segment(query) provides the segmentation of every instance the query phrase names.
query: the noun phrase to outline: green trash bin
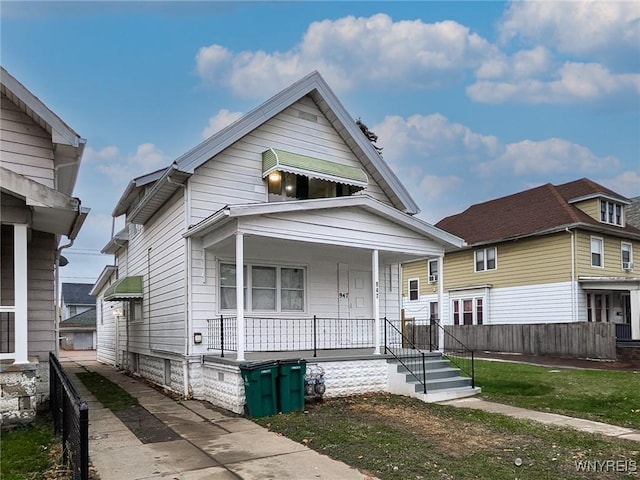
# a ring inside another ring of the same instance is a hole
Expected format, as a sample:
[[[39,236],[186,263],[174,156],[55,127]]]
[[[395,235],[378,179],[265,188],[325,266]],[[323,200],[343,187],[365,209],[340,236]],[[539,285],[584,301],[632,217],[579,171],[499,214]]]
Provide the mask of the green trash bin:
[[[306,361],[301,359],[296,359],[292,360],[283,360],[279,361],[278,381],[278,410],[283,413],[288,413],[296,411],[300,411],[304,409],[304,403],[305,385],[304,381],[306,370]]]
[[[250,417],[259,417],[273,415],[278,413],[277,388],[277,380],[279,367],[276,361],[269,361],[265,362],[257,362],[241,365],[240,368],[244,383],[245,389],[246,404]]]

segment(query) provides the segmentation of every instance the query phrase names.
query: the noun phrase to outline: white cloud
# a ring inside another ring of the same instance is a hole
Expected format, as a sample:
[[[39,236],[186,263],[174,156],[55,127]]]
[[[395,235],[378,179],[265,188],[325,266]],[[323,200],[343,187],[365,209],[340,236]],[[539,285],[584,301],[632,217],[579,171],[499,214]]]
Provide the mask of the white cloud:
[[[485,59],[475,73],[477,78],[483,79],[504,78],[518,79],[539,77],[548,73],[552,65],[552,59],[549,51],[543,47],[537,47],[530,50],[522,50],[513,54],[510,58],[502,54],[495,54]]]
[[[628,170],[622,173],[613,178],[600,180],[597,182],[606,186],[614,191],[630,198],[636,197],[640,196],[640,167],[635,171]]]
[[[117,157],[119,152],[118,148],[115,146],[108,146],[98,150],[93,149],[93,148],[89,146],[85,148],[82,159],[82,163],[95,162],[101,162],[109,160]]]
[[[344,91],[360,86],[364,83],[421,87],[433,87],[462,76],[466,70],[476,68],[484,57],[495,50],[487,41],[455,21],[424,23],[420,20],[394,22],[387,14],[377,14],[370,17],[347,16],[336,20],[326,20],[310,24],[301,41],[286,52],[245,51],[234,53],[223,46],[216,44],[200,48],[196,56],[196,70],[204,81],[228,86],[239,96],[252,97],[270,94],[313,70],[319,70],[335,90]]]
[[[243,116],[243,112],[232,112],[226,109],[222,109],[214,116],[210,117],[208,124],[204,129],[202,133],[203,140],[208,138],[230,124],[237,120]]]
[[[618,101],[624,97],[637,99],[640,92],[640,74],[616,74],[599,64],[591,63],[575,63],[567,62],[558,71],[555,79],[547,80],[541,80],[529,78],[501,81],[480,81],[468,87],[466,91],[469,97],[476,102],[485,103],[498,103],[511,102],[534,103],[570,104],[577,103],[601,103],[605,101]]]
[[[578,176],[584,174],[589,174],[619,167],[619,161],[613,156],[598,157],[586,147],[561,139],[553,138],[548,140],[538,141],[526,140],[506,145],[505,152],[500,156],[478,164],[478,172],[485,177],[493,174],[523,176],[531,175],[548,176],[571,172]]]
[[[638,65],[638,45],[640,45],[640,10],[636,1],[521,1],[511,3],[498,26],[501,40],[505,42],[517,38],[529,44],[545,45],[563,53],[596,58],[605,63],[625,59],[627,64],[631,61]]]
[[[163,151],[151,143],[143,143],[137,147],[135,153],[130,154],[125,158],[116,154],[118,151],[116,147],[108,147],[97,152],[103,152],[109,148],[112,154],[92,157],[101,161],[97,166],[98,171],[108,176],[114,184],[125,184],[136,177],[159,169],[167,166],[169,162],[169,157],[164,154]]]

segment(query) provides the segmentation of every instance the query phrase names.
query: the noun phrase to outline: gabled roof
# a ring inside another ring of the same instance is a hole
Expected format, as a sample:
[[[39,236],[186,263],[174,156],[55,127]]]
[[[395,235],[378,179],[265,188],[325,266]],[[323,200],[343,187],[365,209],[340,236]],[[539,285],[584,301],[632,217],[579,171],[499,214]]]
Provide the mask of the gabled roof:
[[[60,327],[61,329],[73,327],[96,327],[96,309],[95,307],[85,311],[73,316],[60,322]]]
[[[107,284],[110,280],[113,275],[117,272],[117,266],[113,265],[108,265],[104,267],[104,268],[92,288],[89,294],[95,297],[99,295],[101,291]]]
[[[340,136],[356,155],[364,167],[368,175],[376,181],[397,209],[409,214],[419,213],[419,208],[405,188],[368,139],[364,135],[319,73],[314,71],[274,96],[239,119],[218,132],[178,158],[173,165],[167,168],[156,182],[164,184],[160,187],[150,189],[141,203],[154,204],[151,198],[156,195],[167,196],[177,189],[176,183],[184,183],[187,176],[216,155],[296,102],[308,95],[312,98]],[[121,215],[129,209],[136,197],[134,189],[139,188],[133,181],[114,209],[114,216]],[[143,212],[138,221],[148,216],[148,212]],[[178,172],[182,172],[178,179],[170,179]]]
[[[435,226],[463,238],[470,245],[484,244],[559,231],[567,228],[580,227],[640,239],[640,230],[627,223],[625,227],[609,225],[597,221],[575,206],[576,201],[599,197],[611,198],[624,203],[629,203],[628,199],[590,180],[585,178],[557,186],[550,183],[511,195],[474,205],[461,213],[441,219]]]
[[[56,189],[67,195],[71,195],[73,191],[77,177],[78,171],[86,140],[82,138],[40,100],[2,67],[0,67],[0,93],[4,95],[36,123],[51,135],[54,146],[54,160],[57,168]]]
[[[95,298],[89,294],[94,284],[88,283],[68,283],[64,282],[61,289],[63,303],[66,305],[95,305]]]

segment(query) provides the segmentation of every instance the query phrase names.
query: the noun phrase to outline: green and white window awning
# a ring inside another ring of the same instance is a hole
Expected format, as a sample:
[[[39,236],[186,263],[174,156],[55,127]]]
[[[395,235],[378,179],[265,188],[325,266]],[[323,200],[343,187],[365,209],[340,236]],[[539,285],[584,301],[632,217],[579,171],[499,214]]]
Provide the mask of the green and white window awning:
[[[140,299],[143,298],[143,285],[142,276],[129,276],[119,279],[107,288],[104,295],[104,300],[109,301]]]
[[[360,168],[345,165],[330,161],[307,156],[275,149],[272,148],[262,153],[263,169],[263,178],[267,177],[270,173],[277,171],[286,172],[304,176],[365,188],[368,184],[368,179],[366,173]]]

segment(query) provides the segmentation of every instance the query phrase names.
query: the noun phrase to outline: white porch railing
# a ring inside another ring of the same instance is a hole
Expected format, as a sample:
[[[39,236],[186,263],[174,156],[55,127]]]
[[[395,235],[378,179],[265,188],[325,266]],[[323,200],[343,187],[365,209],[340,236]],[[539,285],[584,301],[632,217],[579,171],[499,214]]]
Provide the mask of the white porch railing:
[[[314,316],[307,318],[286,318],[244,317],[245,351],[254,352],[313,351],[315,358],[318,350],[375,348],[375,319],[350,319],[328,318]],[[237,352],[237,328],[236,317],[221,317],[208,320],[207,349],[220,351],[221,357],[227,352]]]

